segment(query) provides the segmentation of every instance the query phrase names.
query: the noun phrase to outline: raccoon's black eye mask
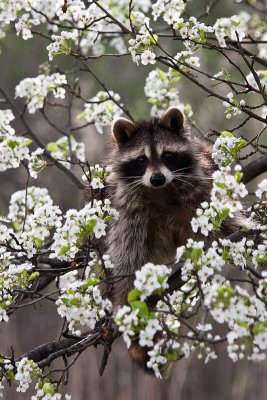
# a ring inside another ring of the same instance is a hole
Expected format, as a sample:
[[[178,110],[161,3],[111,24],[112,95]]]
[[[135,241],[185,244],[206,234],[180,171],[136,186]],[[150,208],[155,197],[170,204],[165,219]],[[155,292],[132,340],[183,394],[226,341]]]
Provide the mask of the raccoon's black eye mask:
[[[130,177],[128,178],[134,177],[143,176],[146,170],[148,162],[148,160],[146,156],[141,156],[136,159],[130,160],[124,163],[121,167],[121,171],[124,177]]]
[[[161,158],[163,162],[167,167],[170,171],[174,172],[189,173],[192,171],[193,167],[193,161],[192,156],[188,153],[165,152],[164,152],[163,151]]]

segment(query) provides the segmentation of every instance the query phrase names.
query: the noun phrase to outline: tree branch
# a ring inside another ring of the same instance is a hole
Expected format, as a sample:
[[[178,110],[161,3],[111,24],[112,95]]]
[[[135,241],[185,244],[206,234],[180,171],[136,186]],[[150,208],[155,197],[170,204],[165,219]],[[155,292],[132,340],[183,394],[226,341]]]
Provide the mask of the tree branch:
[[[266,154],[257,160],[250,163],[243,168],[243,175],[244,173],[243,179],[243,183],[245,183],[245,184],[251,181],[262,173],[267,172],[267,154]]]

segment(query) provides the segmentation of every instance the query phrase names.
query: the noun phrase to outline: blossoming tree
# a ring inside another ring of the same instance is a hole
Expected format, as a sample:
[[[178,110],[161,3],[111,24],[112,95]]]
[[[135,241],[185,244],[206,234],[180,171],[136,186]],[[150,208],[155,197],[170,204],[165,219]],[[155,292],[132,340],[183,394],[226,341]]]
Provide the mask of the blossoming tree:
[[[17,83],[15,93],[8,94],[1,85],[2,109],[0,113],[0,172],[24,166],[29,178],[26,188],[11,195],[8,214],[0,218],[0,322],[6,325],[18,308],[51,299],[61,317],[64,328],[60,340],[46,343],[24,354],[0,355],[0,378],[2,382],[17,385],[17,391],[26,392],[32,383],[37,390],[32,399],[62,399],[61,386],[77,356],[92,345],[103,345],[104,353],[100,374],[104,370],[114,340],[121,334],[129,348],[133,340],[148,351],[147,367],[159,378],[170,364],[194,352],[206,362],[217,357],[216,344],[224,343],[233,362],[246,358],[257,361],[265,359],[267,347],[267,205],[266,201],[267,179],[260,179],[252,202],[245,207],[242,200],[248,195],[246,184],[267,170],[266,140],[267,94],[267,26],[264,17],[264,1],[238,1],[240,10],[236,15],[216,19],[212,13],[221,0],[211,1],[195,15],[190,12],[194,0],[129,0],[114,1],[46,0],[8,0],[0,2],[0,29],[2,40],[6,42],[11,31],[15,30],[19,40],[30,40],[36,36],[46,40],[47,62],[42,68],[42,73],[32,78],[28,77]],[[132,115],[123,105],[123,93],[114,93],[92,67],[90,61],[116,58],[119,66],[125,58],[131,59],[137,68],[152,67],[146,78],[144,93],[151,107],[151,117],[158,116],[170,106],[179,106],[197,131],[202,134],[190,104],[183,104],[178,96],[179,81],[190,81],[196,89],[221,102],[226,119],[231,119],[232,127],[219,132],[210,126],[209,140],[213,142],[213,158],[219,167],[214,174],[210,202],[202,203],[191,222],[193,231],[199,233],[203,239],[197,242],[192,239],[177,249],[175,273],[169,266],[146,264],[135,275],[134,288],[128,295],[128,304],[113,312],[111,302],[101,296],[99,285],[103,282],[113,282],[109,272],[112,266],[107,254],[102,254],[97,243],[106,233],[109,221],[120,217],[104,194],[105,179],[110,174],[110,167],[92,166],[86,158],[84,144],[76,140],[76,131],[92,124],[100,134],[122,113],[131,119]],[[77,186],[77,192],[86,189],[91,192],[90,201],[80,210],[71,209],[64,215],[53,202],[47,189],[38,186],[38,176],[51,164],[69,178]],[[212,230],[219,230],[226,218],[232,218],[237,211],[244,214],[244,227],[225,239],[215,241],[208,247],[204,241]],[[33,114],[41,109],[41,116],[61,135],[57,141],[45,143],[31,127],[27,114]],[[48,119],[48,110],[57,107],[65,107],[69,127],[63,131],[58,128],[57,121]],[[80,80],[81,70],[99,85],[101,90],[86,99]],[[211,73],[202,60],[205,49],[224,60],[220,69]],[[74,65],[71,73],[55,67],[54,60],[66,56]],[[63,360],[60,378],[53,378],[52,364],[57,359]],[[15,116],[24,124],[26,135],[18,135],[13,127]],[[250,138],[244,135],[243,130],[251,120],[255,130]],[[19,113],[16,98],[25,99],[25,110]],[[75,115],[75,100],[82,102],[84,111]],[[157,295],[159,300],[152,309],[148,298]],[[55,282],[53,293],[49,293],[48,284]],[[78,128],[72,120],[82,121]],[[224,327],[218,334],[218,323]],[[243,168],[241,160],[248,160]]]

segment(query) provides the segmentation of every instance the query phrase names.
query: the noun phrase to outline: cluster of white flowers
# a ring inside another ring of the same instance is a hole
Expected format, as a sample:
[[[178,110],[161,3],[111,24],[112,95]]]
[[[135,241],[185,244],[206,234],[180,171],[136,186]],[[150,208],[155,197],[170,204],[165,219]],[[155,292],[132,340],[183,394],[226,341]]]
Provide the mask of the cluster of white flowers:
[[[27,257],[31,257],[41,249],[45,239],[49,237],[52,230],[61,226],[61,212],[58,206],[54,206],[53,202],[48,193],[47,188],[29,187],[28,189],[15,192],[11,197],[9,209],[8,217],[12,222],[14,221],[13,227],[16,232],[16,237],[20,240],[20,245],[14,242],[13,246],[19,250],[27,253]]]
[[[37,377],[41,375],[41,371],[38,367],[37,364],[25,357],[24,357],[17,363],[16,368],[17,368],[17,372],[15,375],[15,380],[18,381],[19,385],[17,388],[18,393],[19,392],[26,392],[34,377],[36,378]]]
[[[208,236],[209,232],[213,230],[214,229],[214,225],[212,221],[216,218],[217,213],[216,213],[215,209],[211,208],[207,202],[204,202],[200,204],[201,208],[198,208],[196,212],[196,217],[192,217],[191,223],[192,229],[195,233],[200,229],[202,234],[206,236]]]
[[[197,274],[199,279],[202,284],[206,284],[210,277],[214,276],[215,273],[220,272],[222,268],[225,264],[225,261],[222,256],[222,252],[218,245],[218,244],[215,240],[212,244],[207,250],[204,250],[204,242],[197,242],[192,239],[188,239],[186,246],[182,246],[179,251],[179,261],[184,253],[183,261],[182,274],[181,279],[186,282],[187,282],[189,278],[193,277]]]
[[[46,21],[45,15],[46,16],[51,20],[57,16],[55,15],[59,15],[62,14],[62,8],[64,4],[64,0],[45,0],[41,3],[37,0],[31,0],[31,4],[32,8],[31,12],[36,19],[38,18],[40,22],[45,23]]]
[[[252,255],[252,262],[256,269],[259,266],[264,266],[264,265],[267,261],[267,240],[265,239],[262,244],[259,244],[256,249],[253,250]],[[267,229],[265,226],[265,233]]]
[[[32,140],[20,136],[16,136],[14,129],[10,126],[10,122],[14,120],[14,116],[11,110],[0,110],[0,151],[1,155],[0,166],[0,172],[11,168],[15,168],[19,167],[21,161],[26,160],[28,163],[28,167],[30,175],[34,178],[37,178],[37,172],[39,172],[45,167],[46,163],[40,157],[43,153],[44,149],[38,148],[35,152],[30,153],[28,146],[32,143]]]
[[[53,202],[46,188],[41,188],[32,186],[27,188],[27,195],[25,190],[21,190],[16,192],[12,194],[10,201],[9,207],[9,211],[7,217],[10,221],[14,221],[15,223],[14,229],[17,231],[22,231],[24,223],[24,230],[30,230],[30,225],[28,222],[28,218],[35,213],[37,209],[45,205],[52,205]],[[27,209],[27,214],[25,219],[25,206]]]
[[[123,338],[128,348],[129,348],[131,344],[131,340],[136,334],[136,332],[138,328],[139,319],[137,315],[138,315],[139,311],[138,309],[132,311],[131,307],[127,306],[122,306],[124,307],[119,308],[115,317],[115,321],[119,326],[119,331],[123,333]]]
[[[61,394],[57,392],[58,389],[56,385],[50,382],[43,382],[41,381],[36,384],[35,389],[35,395],[31,396],[31,400],[71,400],[71,396],[67,394],[66,394],[63,398]]]
[[[240,211],[243,207],[241,201],[238,199],[245,197],[248,193],[246,187],[241,181],[242,177],[241,166],[237,165],[235,168],[235,172],[232,176],[230,166],[223,167],[219,170],[214,172],[212,176],[213,180],[213,186],[211,192],[211,200],[209,204],[205,202],[201,204],[201,208],[197,209],[197,216],[192,219],[191,223],[193,231],[196,232],[200,229],[201,233],[206,236],[214,229],[219,229],[223,221],[228,217],[233,218],[236,211]]]
[[[170,25],[172,25],[179,19],[181,14],[185,11],[186,3],[182,0],[157,0],[152,6],[152,13],[155,21],[156,20],[162,15],[164,20],[165,21]]]
[[[245,38],[247,29],[248,27],[248,23],[251,19],[251,15],[244,11],[243,11],[236,15],[229,18],[219,18],[216,22],[213,28],[214,28],[215,34],[220,46],[222,47],[226,47],[226,43],[225,38],[229,37],[232,40],[236,41],[238,36],[239,40],[241,41]]]
[[[15,130],[10,126],[10,122],[15,118],[11,110],[0,110],[0,128],[1,136],[7,134],[11,136],[15,134]]]
[[[90,185],[93,189],[100,189],[104,188],[104,184],[106,179],[110,174],[112,170],[112,166],[100,167],[97,163],[94,167],[92,166],[90,167],[90,171],[86,172],[82,177],[83,182],[84,181],[88,181]]]
[[[103,126],[109,125],[123,113],[122,109],[115,103],[120,101],[120,96],[111,91],[108,93],[101,91],[96,94],[97,95],[90,99],[85,105],[85,109],[82,113],[77,116],[77,119],[85,118],[89,123],[94,123],[96,128],[99,133],[103,134]],[[113,99],[116,101],[114,103]]]
[[[224,255],[226,259],[226,250],[227,252],[227,256],[228,260],[231,259],[234,264],[237,265],[242,268],[245,268],[248,262],[247,261],[250,257],[252,253],[252,247],[254,244],[254,242],[246,239],[247,238],[243,238],[241,241],[235,242],[230,241],[232,240],[226,239],[220,239],[220,243],[224,248]]]
[[[25,40],[29,39],[33,37],[31,30],[32,25],[39,25],[40,21],[37,19],[32,18],[30,14],[28,13],[24,13],[18,20],[18,21],[15,25],[15,27],[17,35],[19,35],[21,34],[23,39]]]
[[[56,384],[51,382],[46,378],[44,378],[41,370],[36,363],[24,356],[20,361],[16,362],[16,373],[14,373],[14,368],[10,361],[11,360],[5,360],[5,366],[3,371],[4,375],[4,379],[9,380],[15,381],[17,385],[17,392],[26,392],[29,388],[32,383],[37,380],[37,384],[35,386],[35,394],[31,396],[31,400],[71,400],[71,396],[67,394],[63,396],[58,392],[59,388]],[[4,386],[0,385],[0,389],[4,389]],[[1,398],[1,392],[0,395]]]
[[[226,166],[232,163],[237,158],[238,154],[242,148],[246,145],[247,141],[241,138],[237,138],[231,133],[224,130],[216,140],[213,147],[212,157],[216,163],[220,166]]]
[[[27,106],[29,113],[34,113],[38,109],[43,108],[45,99],[50,91],[55,98],[59,98],[63,99],[65,96],[65,90],[62,86],[68,83],[65,74],[55,73],[50,75],[46,75],[42,74],[34,78],[27,78],[23,80],[17,85],[15,90],[16,96],[21,98],[26,97],[27,99]]]
[[[18,15],[24,15],[25,10],[28,13],[30,10],[29,4],[28,0],[21,0],[17,1],[8,1],[5,3],[0,5],[0,36],[2,37],[6,35],[5,30],[6,26],[13,22],[17,19]],[[22,30],[21,29],[20,25],[18,25],[18,31]],[[27,38],[26,36],[25,39]]]
[[[29,216],[27,219],[27,223],[30,229],[26,231],[25,230],[19,235],[15,235],[22,240],[21,244],[23,248],[27,253],[28,257],[32,257],[32,256],[40,251],[44,243],[45,239],[49,238],[52,231],[61,227],[61,220],[62,218],[61,211],[58,206],[56,206],[49,204],[45,204],[35,210],[34,214]]]
[[[93,234],[97,239],[105,235],[106,235],[106,225],[109,220],[118,218],[118,214],[116,210],[110,207],[110,202],[107,198],[103,201],[94,201],[92,208],[90,203],[88,204],[82,209],[80,211],[73,209],[68,210],[65,216],[65,222],[63,226],[58,228],[57,229],[54,235],[54,242],[52,246],[55,256],[62,260],[72,260],[81,247],[83,243],[86,243]]]
[[[32,178],[36,179],[39,172],[40,172],[44,169],[46,165],[46,161],[42,159],[41,155],[42,156],[44,152],[44,149],[38,148],[38,149],[31,153],[28,159],[28,167],[30,175]]]
[[[88,278],[84,280],[79,279],[76,274],[70,273],[70,279],[66,279],[60,280],[60,286],[61,294],[56,302],[60,316],[67,320],[69,328],[74,334],[79,335],[81,334],[81,326],[91,330],[94,329],[96,321],[105,316],[105,310],[110,311],[112,306],[111,302],[107,299],[103,299],[97,285],[100,281],[96,278]],[[66,287],[62,286],[67,283]]]
[[[223,102],[223,105],[227,108],[225,112],[227,120],[228,119],[229,119],[233,116],[235,116],[241,114],[242,108],[243,107],[245,106],[245,101],[246,100],[242,99],[239,101],[235,100],[232,92],[229,92],[226,97],[227,97],[228,100]]]
[[[67,161],[76,161],[76,160],[84,162],[85,160],[85,147],[84,143],[76,141],[73,135],[68,136],[61,137],[61,138],[54,142],[49,142],[46,147],[46,148],[50,153],[53,158],[60,161],[67,169],[71,169],[71,163]]]
[[[15,22],[15,28],[18,36],[21,34],[23,39],[26,40],[33,37],[32,31],[32,27],[42,24],[47,24],[47,28],[54,33],[51,37],[53,42],[47,47],[49,54],[49,59],[52,60],[56,54],[69,54],[72,42],[77,43],[80,39],[80,46],[83,53],[86,54],[91,51],[93,55],[100,55],[105,53],[106,44],[115,48],[118,53],[126,53],[127,50],[123,39],[118,36],[112,36],[108,37],[97,32],[117,31],[117,26],[111,19],[105,18],[105,13],[95,4],[86,5],[82,0],[69,0],[65,6],[64,0],[45,0],[41,2],[34,0],[19,0],[17,1],[7,1],[3,10],[0,6],[0,36],[4,36],[6,27],[11,22]],[[131,28],[128,14],[129,8],[129,4],[127,0],[119,1],[114,1],[106,0],[101,3],[108,13],[118,20],[129,29]],[[151,0],[137,0],[134,5],[134,9],[131,14],[131,22],[140,32],[150,19],[142,13],[147,12],[151,6]],[[66,30],[61,31],[59,36],[55,34],[59,31],[61,27],[65,27]]]
[[[248,193],[248,192],[245,186],[241,181],[243,175],[241,171],[241,165],[235,166],[235,171],[234,175],[231,174],[231,170],[230,166],[222,167],[219,171],[215,171],[212,176],[214,182],[213,187],[211,193],[211,202],[215,205],[216,203],[216,209],[219,210],[229,206],[229,216],[232,217],[234,212],[242,209],[242,203],[237,199],[244,198]]]
[[[71,45],[72,41],[77,44],[78,39],[78,35],[79,35],[77,30],[72,30],[74,31],[63,31],[58,35],[51,35],[52,43],[47,46],[49,60],[52,61],[54,57],[54,55],[63,54],[67,54],[69,53],[71,49]]]
[[[10,125],[10,121],[14,120],[14,116],[11,110],[0,110],[0,152],[1,156],[0,163],[0,172],[11,168],[15,168],[19,167],[21,161],[29,158],[29,151],[28,146],[32,141],[28,139],[15,135],[14,129]]]
[[[10,253],[5,250],[4,243],[0,243],[0,305],[0,321],[5,321],[6,323],[9,319],[7,311],[13,300],[13,290],[19,287],[24,288],[28,287],[29,283],[35,276],[30,273],[34,267],[31,263],[27,262],[15,263],[14,256]]]
[[[138,66],[139,64],[140,60],[143,65],[151,64],[155,64],[156,62],[156,55],[153,51],[153,47],[156,43],[158,38],[157,35],[152,35],[148,32],[144,32],[144,33],[137,35],[135,39],[131,38],[129,41],[129,45],[130,45],[128,49],[130,51],[132,58],[133,62],[135,62]]]
[[[96,252],[90,252],[89,257],[90,255],[90,261],[88,262],[88,266],[85,272],[85,276],[92,276],[92,271],[96,271],[97,275],[97,276],[101,276],[105,275],[105,270],[108,269],[112,269],[113,265],[110,259],[109,255],[104,254],[100,259]]]
[[[60,22],[68,22],[72,28],[74,22],[76,27],[80,29],[84,29],[89,26],[92,25],[95,20],[99,17],[104,14],[95,4],[91,4],[90,6],[86,8],[85,3],[80,0],[68,0],[67,6],[65,12],[63,12],[62,8],[57,12]]]
[[[173,26],[174,29],[179,31],[180,34],[183,39],[187,39],[203,43],[204,41],[205,43],[206,34],[214,31],[214,27],[208,26],[203,23],[198,22],[196,18],[194,17],[190,17],[188,21],[184,21],[184,19],[183,18],[179,18],[175,23]]]
[[[167,280],[172,270],[164,265],[155,265],[151,263],[146,263],[140,270],[136,271],[136,278],[134,282],[135,288],[141,293],[140,298],[142,301],[151,295],[161,293],[168,287]]]
[[[228,345],[228,352],[229,356],[234,362],[244,358],[246,348],[251,347],[251,353],[246,358],[259,361],[265,358],[265,354],[259,352],[267,348],[266,338],[267,340],[266,324],[267,314],[264,302],[259,299],[256,295],[252,295],[237,285],[234,289],[228,280],[220,276],[218,279],[213,281],[212,285],[206,287],[204,292],[205,294],[205,304],[210,310],[211,316],[219,323],[226,323],[229,327],[229,331],[227,335]],[[247,347],[247,342],[251,343],[251,339],[253,339],[253,344]]]
[[[90,30],[79,31],[81,35],[80,46],[83,54],[88,54],[90,50],[94,56],[99,56],[105,53],[105,45],[107,44],[115,49],[118,54],[125,54],[127,50],[124,39],[118,36],[103,36],[103,34],[98,32],[112,31],[116,32],[118,28],[111,20],[104,20],[105,13],[93,3],[86,9],[79,8],[75,3],[75,11],[72,20],[74,20],[77,27],[85,29],[86,26],[91,26]],[[126,0],[120,2],[115,1],[106,0],[102,2],[103,7],[115,18],[122,24],[129,29],[131,28],[128,16],[128,9],[129,5]],[[131,23],[139,32],[143,32],[145,25],[149,26],[149,18],[144,15],[140,10],[148,10],[151,4],[149,0],[144,1],[135,1],[134,7],[134,11],[131,12]],[[65,15],[65,19],[70,16],[72,11],[71,7]],[[65,47],[64,52],[69,51]],[[62,15],[59,19],[62,20]]]
[[[150,319],[147,324],[145,328],[139,332],[139,343],[141,347],[146,347],[144,346],[153,347],[154,344],[153,339],[157,331],[162,331],[162,328],[160,323],[158,319]]]
[[[148,356],[150,357],[147,363],[148,368],[154,369],[153,370],[157,378],[161,378],[160,367],[164,366],[167,362],[167,358],[163,355],[163,346],[165,346],[165,344],[164,340],[161,340],[157,343],[156,343],[152,350],[148,351]]]
[[[155,117],[160,115],[166,109],[171,106],[175,106],[179,108],[184,111],[188,110],[191,117],[192,113],[190,106],[188,105],[185,107],[181,102],[179,98],[179,93],[176,87],[172,87],[173,84],[178,78],[173,75],[173,72],[170,68],[167,73],[158,68],[151,71],[147,77],[144,89],[145,94],[148,98],[148,102],[152,105],[151,112],[151,116]]]

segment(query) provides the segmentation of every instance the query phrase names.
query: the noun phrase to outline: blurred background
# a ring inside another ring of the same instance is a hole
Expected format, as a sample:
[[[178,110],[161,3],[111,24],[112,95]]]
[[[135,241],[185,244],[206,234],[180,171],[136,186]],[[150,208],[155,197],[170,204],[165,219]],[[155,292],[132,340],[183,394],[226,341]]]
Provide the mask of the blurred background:
[[[126,347],[119,338],[114,346],[104,374],[101,378],[98,372],[101,363],[102,349],[90,349],[83,353],[71,369],[67,393],[72,394],[74,400],[181,400],[216,400],[232,399],[237,400],[266,400],[266,384],[267,362],[256,364],[245,361],[234,364],[228,358],[226,349],[223,345],[218,348],[218,359],[210,362],[206,365],[193,356],[177,362],[169,379],[165,380],[157,380],[143,373],[130,361]],[[58,338],[63,324],[54,306],[44,299],[42,304],[17,311],[8,324],[2,323],[0,327],[0,353],[20,355],[41,344]],[[107,85],[108,89],[120,94],[122,102],[135,118],[149,118],[149,107],[144,92],[145,79],[152,67],[136,66],[128,57],[119,58],[105,58],[90,61],[90,66]],[[12,99],[15,87],[24,77],[34,77],[38,75],[39,65],[47,61],[46,40],[40,37],[24,41],[11,32],[0,44],[1,85]],[[224,114],[225,109],[217,99],[212,99],[189,82],[181,78],[177,85],[182,102],[191,104],[194,113],[193,119],[205,135],[211,130],[228,130],[239,120],[231,121],[226,120]],[[49,167],[40,173],[37,181],[31,179],[30,184],[48,188],[50,195],[63,212],[71,208],[81,208],[83,204],[83,195],[65,175],[55,167]],[[76,140],[85,142],[87,158],[91,164],[103,161],[107,152],[107,144],[108,128],[102,136],[92,126],[76,132]],[[0,215],[6,215],[11,194],[26,187],[27,175],[23,167],[0,174]],[[43,118],[41,112],[37,111],[34,115],[27,115],[27,119],[33,131],[46,143],[58,139],[59,135]],[[245,5],[226,0],[219,3],[212,16],[207,18],[206,23],[212,25],[217,17],[230,16],[245,9]],[[224,66],[230,69],[221,56],[207,50],[201,53],[202,68],[214,75]],[[88,74],[81,72],[81,88],[85,98],[92,97],[101,89]],[[62,109],[50,110],[50,116],[62,130],[66,129],[66,117]],[[4,396],[4,400],[28,400],[30,396],[18,393],[12,388],[7,388]],[[259,125],[252,121],[239,132],[248,139],[259,130]],[[72,71],[72,63],[65,55],[56,58],[52,65]],[[197,0],[190,5],[190,13],[197,16],[209,2],[204,0]],[[73,109],[73,124],[81,124],[74,119],[83,109],[81,102],[75,102]],[[14,125],[17,134],[23,134],[25,129],[17,117]],[[166,44],[175,55],[180,47],[178,42]],[[19,110],[23,110],[23,102],[15,100]],[[253,193],[255,186],[255,181],[249,185],[249,190]],[[81,179],[81,171],[77,171],[77,176]],[[10,108],[3,103],[1,108]],[[225,87],[225,94],[230,91]]]

